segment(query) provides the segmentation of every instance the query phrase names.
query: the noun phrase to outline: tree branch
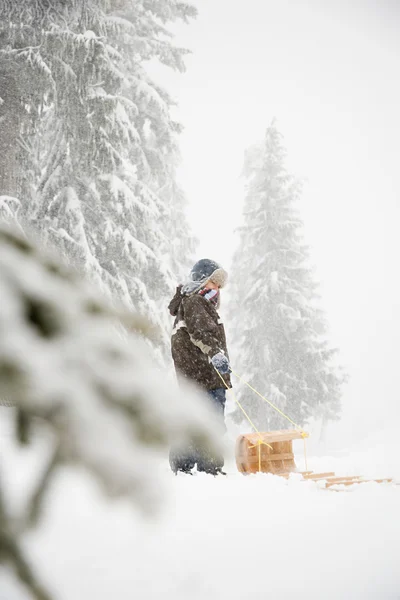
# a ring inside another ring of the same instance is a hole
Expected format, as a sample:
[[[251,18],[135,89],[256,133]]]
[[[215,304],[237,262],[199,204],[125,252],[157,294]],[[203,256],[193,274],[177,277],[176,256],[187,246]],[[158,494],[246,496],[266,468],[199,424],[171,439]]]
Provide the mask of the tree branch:
[[[28,505],[25,521],[25,527],[30,528],[36,526],[38,523],[42,512],[43,502],[50,486],[52,478],[57,468],[61,462],[60,448],[57,446],[53,452],[46,468],[34,492]]]
[[[27,561],[15,535],[9,531],[8,526],[9,519],[7,517],[4,501],[1,488],[0,489],[0,562],[6,563],[7,562],[11,564],[19,579],[25,586],[35,600],[54,600],[47,591],[37,579],[33,570]]]

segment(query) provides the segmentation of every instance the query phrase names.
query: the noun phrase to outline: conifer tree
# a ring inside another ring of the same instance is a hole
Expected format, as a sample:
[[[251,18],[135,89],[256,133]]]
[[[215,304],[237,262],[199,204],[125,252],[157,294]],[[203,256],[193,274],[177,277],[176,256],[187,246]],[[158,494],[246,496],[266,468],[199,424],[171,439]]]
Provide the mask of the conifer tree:
[[[165,238],[163,250],[168,262],[169,268],[173,275],[174,281],[184,281],[195,261],[195,253],[197,241],[188,225],[186,211],[188,201],[184,192],[177,180],[176,172],[180,161],[180,155],[177,147],[171,149],[169,160],[166,164],[162,176],[154,179],[156,185],[155,192],[162,202],[164,214],[162,221],[162,227]]]
[[[336,351],[328,345],[326,320],[318,305],[317,287],[309,263],[309,252],[303,241],[303,225],[296,206],[302,187],[286,170],[284,146],[274,120],[267,130],[263,143],[252,147],[246,153],[244,170],[247,186],[239,245],[233,262],[231,302],[230,306],[231,338],[234,344],[233,359],[240,364],[244,379],[302,427],[312,417],[334,419],[338,416],[343,375],[335,363]],[[291,427],[290,423],[241,383],[238,394],[245,408],[260,429],[269,430]],[[243,417],[237,411],[234,416],[239,421]]]
[[[48,243],[57,246],[70,261],[86,272],[105,289],[162,327],[157,308],[169,296],[174,278],[164,252],[169,243],[166,236],[170,222],[174,220],[174,209],[166,205],[159,190],[176,186],[170,157],[175,153],[180,126],[169,116],[172,102],[167,93],[147,76],[145,61],[157,60],[174,69],[183,70],[185,50],[173,47],[166,25],[170,22],[195,16],[196,12],[190,5],[172,0],[120,0],[111,4],[106,0],[90,0],[66,3],[59,0],[43,3],[27,0],[17,5],[8,0],[0,0],[0,52],[10,81],[15,83],[15,91],[8,115],[12,115],[13,148],[18,148],[2,170],[8,174],[13,161],[13,177],[1,179],[2,167],[0,163],[0,193],[24,198],[22,213]]]

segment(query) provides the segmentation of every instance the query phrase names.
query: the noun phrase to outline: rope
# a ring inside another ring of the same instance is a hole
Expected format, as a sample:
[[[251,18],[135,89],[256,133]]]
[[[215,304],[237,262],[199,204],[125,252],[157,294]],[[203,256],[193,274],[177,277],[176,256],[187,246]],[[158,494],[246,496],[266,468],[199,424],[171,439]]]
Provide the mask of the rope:
[[[308,471],[307,450],[306,443],[306,439],[310,435],[306,432],[299,426],[288,416],[275,405],[261,394],[252,386],[239,375],[231,369],[232,373],[241,381],[246,385],[260,397],[266,402],[275,410],[291,423],[297,429],[298,429],[304,442],[304,451],[305,471]],[[259,461],[259,467],[260,465],[260,459]]]
[[[260,454],[260,446],[263,444],[267,446],[272,450],[273,450],[272,446],[271,446],[262,440],[262,435],[254,424],[241,404],[236,397],[232,390],[226,383],[222,376],[216,368],[215,370],[221,379],[224,384],[226,388],[231,394],[234,400],[242,411],[248,421],[252,427],[259,436],[259,440],[257,444],[255,444],[259,446],[259,466],[261,458]],[[254,447],[256,446],[251,446]]]
[[[306,439],[310,436],[287,415],[275,405],[260,393],[239,375],[231,369],[231,372],[241,381],[272,407],[275,410],[291,423],[299,431],[304,442],[304,449],[305,471],[308,471],[307,451],[306,444]],[[272,446],[263,441],[261,434],[254,424],[241,404],[237,399],[231,388],[226,383],[219,371],[214,367],[218,375],[226,388],[231,394],[234,400],[241,410],[250,424],[258,435],[259,439],[255,445],[248,447],[253,448],[258,446],[259,472],[261,472],[261,445],[266,445],[272,450],[273,450]]]
[[[231,370],[234,375],[241,381],[246,385],[280,414],[285,418],[292,424],[293,424],[295,428],[299,430],[303,438],[309,437],[309,434],[306,432],[298,425],[288,416],[275,405],[261,394],[252,386],[247,382],[239,375],[232,370]]]
[[[304,443],[304,452],[305,468],[306,473],[308,470],[307,453],[306,442],[306,438],[304,435],[303,439]]]

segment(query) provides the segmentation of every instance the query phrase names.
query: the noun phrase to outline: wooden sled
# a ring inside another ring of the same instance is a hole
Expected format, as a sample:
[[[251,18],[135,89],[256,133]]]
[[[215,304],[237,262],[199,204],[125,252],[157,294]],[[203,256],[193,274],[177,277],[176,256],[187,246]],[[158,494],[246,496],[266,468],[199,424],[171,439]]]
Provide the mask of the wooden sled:
[[[294,459],[292,444],[293,439],[301,439],[309,435],[297,430],[281,430],[267,432],[242,435],[238,437],[236,444],[236,462],[238,470],[245,474],[260,472],[278,474],[282,474],[296,472],[297,468]]]
[[[309,435],[299,430],[281,430],[248,434],[239,436],[236,443],[236,462],[238,470],[244,474],[256,473],[260,472],[274,474],[288,479],[293,472],[302,476],[303,481],[325,482],[325,488],[330,488],[334,486],[349,486],[368,482],[389,483],[394,481],[390,478],[372,479],[365,479],[360,476],[338,476],[333,472],[314,473],[313,471],[307,471],[299,472],[295,463],[292,445],[293,439],[303,439]]]

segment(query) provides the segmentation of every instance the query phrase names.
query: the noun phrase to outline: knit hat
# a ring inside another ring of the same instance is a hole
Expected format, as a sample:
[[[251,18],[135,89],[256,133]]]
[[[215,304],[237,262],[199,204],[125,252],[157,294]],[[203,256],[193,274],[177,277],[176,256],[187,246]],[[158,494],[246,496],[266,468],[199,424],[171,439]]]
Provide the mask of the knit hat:
[[[209,259],[200,259],[193,267],[190,273],[190,280],[182,289],[182,294],[186,294],[186,295],[197,292],[203,285],[209,281],[211,281],[221,288],[225,286],[227,281],[228,275],[226,271],[217,263]]]

